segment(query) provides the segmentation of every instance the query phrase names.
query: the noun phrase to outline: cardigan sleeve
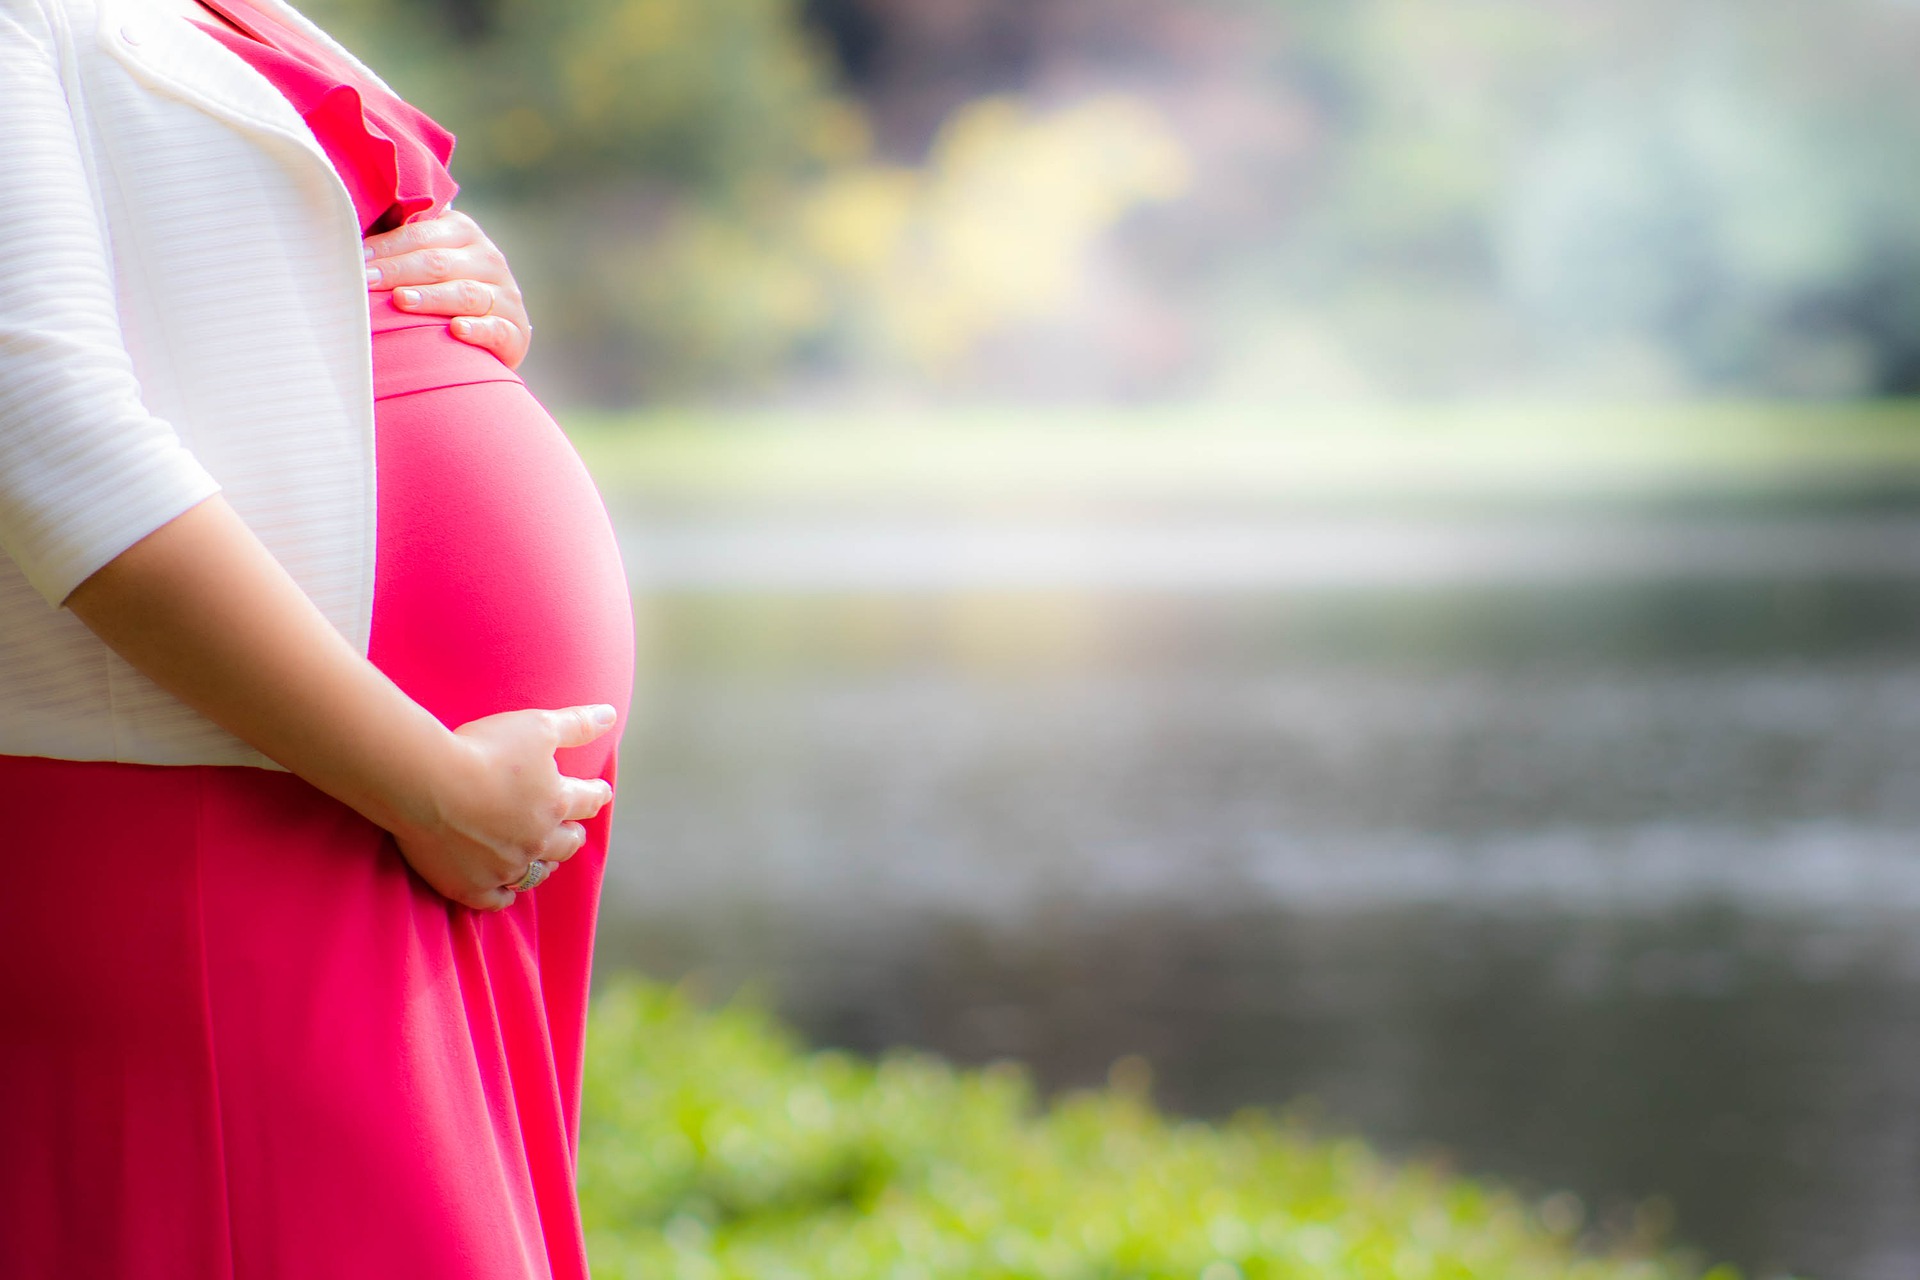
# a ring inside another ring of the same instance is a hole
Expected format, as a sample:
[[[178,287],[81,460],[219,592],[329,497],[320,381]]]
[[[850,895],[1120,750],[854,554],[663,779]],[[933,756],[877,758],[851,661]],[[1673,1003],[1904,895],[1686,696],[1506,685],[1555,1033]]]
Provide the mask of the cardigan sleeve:
[[[38,0],[0,0],[0,545],[49,604],[59,605],[78,584],[128,547],[221,488],[167,422],[148,412],[120,327],[111,260],[90,187],[75,121],[59,75],[51,27]]]

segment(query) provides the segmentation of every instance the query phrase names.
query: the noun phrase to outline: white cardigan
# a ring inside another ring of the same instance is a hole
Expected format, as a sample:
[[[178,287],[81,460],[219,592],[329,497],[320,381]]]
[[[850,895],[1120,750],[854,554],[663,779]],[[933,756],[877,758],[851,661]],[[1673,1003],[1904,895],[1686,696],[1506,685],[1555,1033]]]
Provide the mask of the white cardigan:
[[[365,654],[372,606],[375,496],[370,335],[359,227],[347,190],[296,111],[260,74],[182,17],[135,0],[0,0],[0,550],[0,754],[171,764],[276,765],[150,683],[59,605],[76,585],[135,541],[219,490],[337,629]],[[254,0],[349,57],[282,0]]]

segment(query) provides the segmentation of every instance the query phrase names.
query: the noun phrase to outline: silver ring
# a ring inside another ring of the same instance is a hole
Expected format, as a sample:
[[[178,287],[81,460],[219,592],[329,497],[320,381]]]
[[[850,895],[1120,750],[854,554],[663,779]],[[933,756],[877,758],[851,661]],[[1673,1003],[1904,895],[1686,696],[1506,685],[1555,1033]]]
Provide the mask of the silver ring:
[[[526,892],[538,886],[551,874],[555,864],[544,860],[537,859],[531,862],[524,876],[509,888],[515,892]]]

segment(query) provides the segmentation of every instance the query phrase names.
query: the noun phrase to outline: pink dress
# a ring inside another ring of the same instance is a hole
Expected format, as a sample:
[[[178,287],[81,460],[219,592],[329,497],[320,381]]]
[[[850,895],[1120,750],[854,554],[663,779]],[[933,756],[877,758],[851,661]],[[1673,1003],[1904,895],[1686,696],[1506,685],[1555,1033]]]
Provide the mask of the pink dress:
[[[253,1280],[585,1279],[587,1270],[573,1181],[589,966],[610,810],[589,823],[587,847],[506,912],[482,915],[448,903],[411,872],[387,834],[291,774],[237,767],[164,767],[0,756],[0,847],[31,872],[8,886],[0,953],[9,998],[0,1025],[0,1280]],[[450,726],[502,710],[608,702],[626,712],[633,673],[632,609],[605,506],[566,439],[519,379],[488,353],[452,338],[443,319],[403,314],[372,293],[379,519],[371,660]],[[456,188],[445,172],[452,137],[269,17],[229,0],[219,7],[256,38],[205,25],[289,95],[343,175],[369,231],[442,210]],[[559,756],[565,773],[614,779],[618,731]]]

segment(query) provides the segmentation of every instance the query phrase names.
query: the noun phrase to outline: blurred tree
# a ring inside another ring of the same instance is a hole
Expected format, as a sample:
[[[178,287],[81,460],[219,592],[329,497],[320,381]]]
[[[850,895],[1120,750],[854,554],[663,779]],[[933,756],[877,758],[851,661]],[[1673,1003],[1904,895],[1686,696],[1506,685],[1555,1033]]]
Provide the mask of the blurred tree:
[[[1184,177],[1180,146],[1151,108],[1112,94],[1060,112],[1033,113],[1014,101],[982,101],[955,114],[925,167],[877,164],[865,110],[837,89],[834,59],[803,22],[799,0],[586,0],[553,9],[531,0],[418,0],[398,9],[380,0],[329,0],[315,12],[350,44],[381,49],[380,67],[413,100],[457,131],[462,199],[508,247],[533,293],[543,360],[565,384],[600,401],[758,389],[797,367],[883,369],[936,382],[957,376],[969,351],[989,334],[1067,304],[1088,246],[1134,203],[1174,194]]]
[[[456,131],[462,198],[508,246],[532,290],[542,338],[538,354],[574,391],[604,401],[763,380],[783,365],[820,316],[781,224],[803,184],[862,153],[867,132],[858,108],[835,91],[832,59],[800,23],[796,0],[573,0],[562,6],[528,0],[315,0],[312,14],[351,47],[380,51],[371,60],[408,98]]]
[[[1121,363],[1168,388],[1228,395],[1736,392],[1838,397],[1920,391],[1920,174],[1908,160],[1920,139],[1920,8],[1872,0],[1325,0],[573,0],[312,0],[317,16],[458,134],[463,199],[514,254],[541,320],[543,384],[612,403],[644,396],[751,392],[803,374],[993,391],[1007,367],[974,357],[1040,321],[1081,327],[1040,361],[1061,386],[1109,386],[1071,366]],[[1132,211],[1179,189],[1180,204],[1147,218]]]

